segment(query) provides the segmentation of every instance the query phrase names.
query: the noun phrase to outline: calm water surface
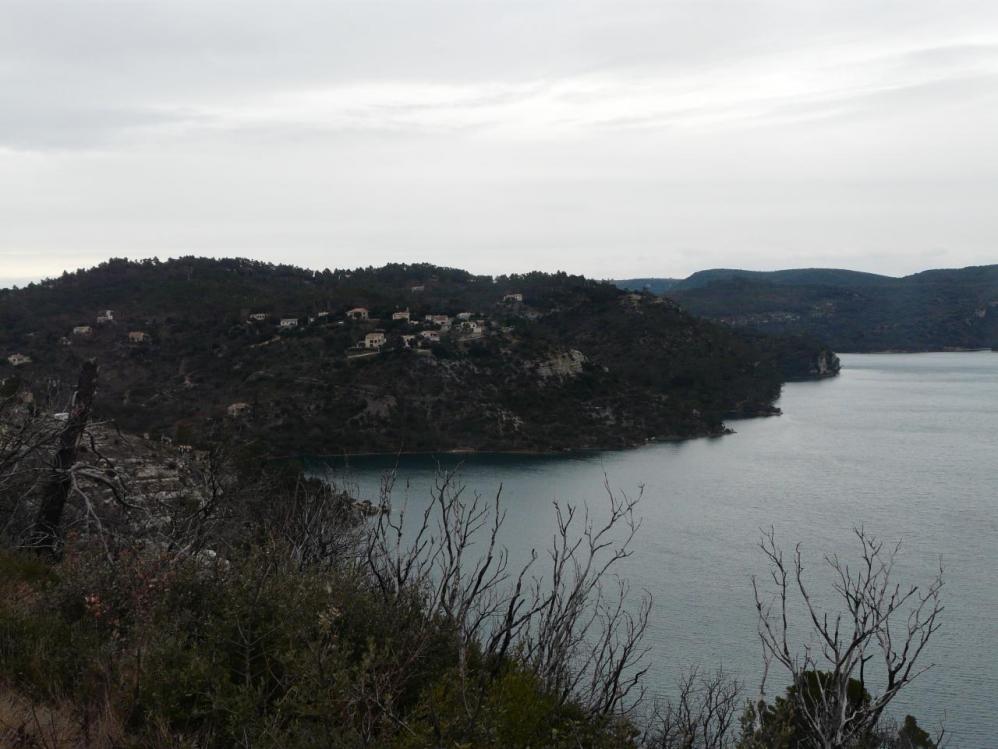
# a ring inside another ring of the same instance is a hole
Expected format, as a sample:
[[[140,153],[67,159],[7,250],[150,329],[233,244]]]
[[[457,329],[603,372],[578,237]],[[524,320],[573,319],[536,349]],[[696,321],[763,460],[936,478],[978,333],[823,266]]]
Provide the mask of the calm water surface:
[[[767,570],[758,545],[760,529],[773,526],[786,547],[801,541],[809,568],[821,580],[821,556],[828,553],[851,554],[857,548],[850,533],[857,524],[886,539],[904,539],[897,575],[906,582],[928,582],[942,558],[945,574],[943,627],[929,647],[929,659],[938,664],[912,686],[895,712],[913,712],[927,728],[944,718],[954,747],[998,747],[998,370],[998,354],[843,355],[843,373],[834,380],[786,385],[780,403],[783,416],[734,422],[735,435],[580,457],[440,456],[445,465],[462,461],[461,474],[469,489],[493,495],[501,482],[508,515],[502,538],[514,557],[524,558],[532,547],[545,547],[553,528],[552,499],[601,505],[604,471],[615,488],[632,494],[645,489],[639,512],[643,519],[633,556],[622,571],[635,589],[647,589],[655,601],[647,642],[652,648],[651,692],[668,695],[680,670],[694,664],[712,668],[719,665],[747,682],[750,694],[757,688],[761,664],[750,578]],[[396,495],[406,495],[411,506],[426,502],[435,466],[434,458],[411,457],[401,461]],[[379,478],[391,461],[371,459],[329,468],[329,476],[356,484],[361,497],[376,497]],[[776,672],[768,692],[782,691],[787,679]]]

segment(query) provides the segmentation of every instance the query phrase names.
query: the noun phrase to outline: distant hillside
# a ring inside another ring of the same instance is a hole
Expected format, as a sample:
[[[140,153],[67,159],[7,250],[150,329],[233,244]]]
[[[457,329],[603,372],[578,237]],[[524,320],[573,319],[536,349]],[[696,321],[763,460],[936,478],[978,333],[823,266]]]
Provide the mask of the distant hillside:
[[[998,265],[948,270],[931,270],[900,278],[836,269],[804,269],[764,272],[718,269],[699,272],[675,284],[664,293],[692,313],[741,328],[748,328],[770,334],[810,336],[826,343],[838,352],[853,352],[892,350],[919,351],[993,347],[998,345]]]
[[[614,284],[626,291],[641,292],[646,291],[655,294],[662,294],[671,289],[681,282],[681,279],[662,278],[635,278],[613,281]]]
[[[613,281],[619,288],[630,291],[646,291],[657,294],[664,294],[668,291],[698,289],[715,283],[739,280],[744,280],[785,285],[816,285],[849,287],[887,285],[900,281],[896,278],[850,270],[814,268],[812,269],[792,269],[773,271],[756,271],[733,269],[711,269],[696,272],[684,279],[666,278],[638,278]]]
[[[699,288],[718,282],[742,279],[784,285],[817,285],[841,287],[857,287],[891,285],[899,280],[894,278],[875,274],[839,269],[810,268],[808,269],[791,269],[775,271],[751,271],[732,269],[715,269],[696,272],[687,278],[675,282],[671,288],[685,290]]]
[[[320,272],[244,260],[185,258],[167,262],[118,260],[18,290],[0,291],[0,376],[16,375],[30,383],[39,406],[59,409],[83,358],[95,357],[101,365],[99,412],[127,430],[194,443],[228,432],[259,441],[274,454],[453,449],[526,450],[621,447],[646,441],[721,433],[727,416],[769,413],[784,380],[834,374],[838,365],[832,353],[802,338],[771,338],[697,319],[659,296],[625,293],[612,285],[563,274],[529,274],[494,278],[424,264]],[[15,367],[6,360],[15,353],[32,360]],[[447,324],[425,320],[431,314],[448,316]],[[408,310],[412,321],[392,317]],[[346,316],[356,306],[359,319]]]

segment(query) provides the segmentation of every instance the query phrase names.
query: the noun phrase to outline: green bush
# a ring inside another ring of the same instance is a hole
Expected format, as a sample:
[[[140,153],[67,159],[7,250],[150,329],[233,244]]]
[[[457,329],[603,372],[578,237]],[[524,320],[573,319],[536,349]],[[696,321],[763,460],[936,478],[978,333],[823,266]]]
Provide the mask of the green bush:
[[[178,561],[125,549],[110,564],[101,549],[71,544],[62,562],[50,567],[31,555],[1,555],[0,681],[37,704],[70,703],[82,726],[93,719],[98,705],[111,705],[133,745],[184,744],[219,748],[245,745],[282,747],[427,746],[628,746],[627,726],[588,719],[581,709],[559,704],[527,670],[510,662],[490,670],[473,651],[467,674],[483,697],[470,718],[457,674],[457,635],[448,622],[427,620],[418,590],[405,590],[397,596],[382,595],[359,570],[301,571],[278,544],[266,543],[232,554],[226,562]]]

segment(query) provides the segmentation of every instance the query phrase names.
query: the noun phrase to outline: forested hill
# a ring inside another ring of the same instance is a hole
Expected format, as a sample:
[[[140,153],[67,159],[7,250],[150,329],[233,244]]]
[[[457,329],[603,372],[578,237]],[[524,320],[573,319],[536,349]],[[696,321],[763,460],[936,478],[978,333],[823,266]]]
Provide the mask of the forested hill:
[[[841,352],[862,352],[891,350],[920,351],[995,347],[998,343],[998,265],[948,270],[931,270],[900,278],[836,269],[802,269],[766,272],[719,269],[699,272],[670,286],[663,292],[692,313],[735,326],[773,334],[813,336]],[[629,282],[618,282],[623,288],[633,288]]]
[[[101,368],[97,412],[125,430],[197,445],[226,433],[257,441],[273,454],[455,449],[526,450],[622,447],[646,441],[720,433],[726,416],[769,413],[784,380],[834,374],[838,362],[830,352],[801,338],[771,338],[694,318],[660,296],[624,293],[613,285],[564,274],[532,274],[492,278],[425,264],[318,272],[239,259],[183,258],[166,262],[117,260],[22,289],[0,291],[0,377],[17,376],[29,386],[39,409],[61,410],[83,359],[96,358]]]
[[[620,280],[612,282],[622,289],[632,291],[646,291],[655,294],[662,294],[682,283],[682,279],[662,278],[634,278],[632,279]]]

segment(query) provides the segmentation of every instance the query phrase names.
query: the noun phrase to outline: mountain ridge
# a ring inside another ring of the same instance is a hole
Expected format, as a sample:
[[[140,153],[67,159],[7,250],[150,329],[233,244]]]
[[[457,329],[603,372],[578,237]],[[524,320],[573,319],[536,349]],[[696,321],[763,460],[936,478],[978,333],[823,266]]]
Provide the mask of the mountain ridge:
[[[931,351],[992,348],[998,345],[998,264],[951,269],[932,269],[897,278],[841,269],[791,269],[776,271],[748,271],[728,269],[703,270],[673,285],[663,293],[694,314],[729,325],[776,335],[803,335],[822,340],[838,352],[905,351]]]

